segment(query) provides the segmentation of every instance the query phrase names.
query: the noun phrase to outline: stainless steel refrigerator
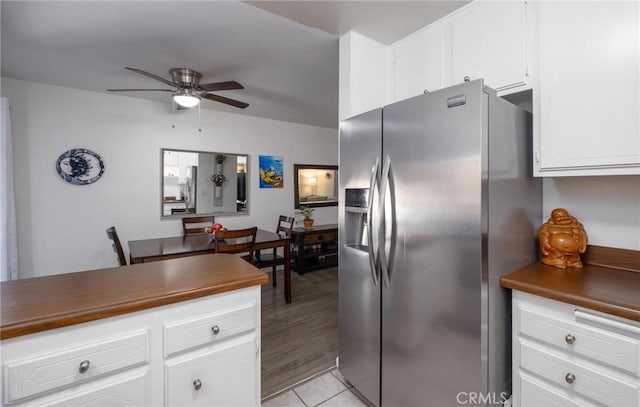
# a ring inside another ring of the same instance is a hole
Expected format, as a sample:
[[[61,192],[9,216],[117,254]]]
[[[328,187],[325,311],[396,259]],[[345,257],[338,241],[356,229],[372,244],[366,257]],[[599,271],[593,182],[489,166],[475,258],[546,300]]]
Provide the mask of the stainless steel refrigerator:
[[[510,294],[499,286],[499,277],[536,260],[536,229],[541,217],[541,184],[532,177],[531,115],[504,100],[477,80],[408,99],[343,121],[340,126],[339,267],[339,371],[372,405],[385,407],[495,404],[510,395]]]

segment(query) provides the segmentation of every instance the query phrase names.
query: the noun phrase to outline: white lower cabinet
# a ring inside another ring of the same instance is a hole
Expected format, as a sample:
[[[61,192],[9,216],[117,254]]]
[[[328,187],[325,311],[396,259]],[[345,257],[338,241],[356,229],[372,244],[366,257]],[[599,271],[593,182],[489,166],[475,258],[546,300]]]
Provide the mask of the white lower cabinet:
[[[36,405],[51,407],[131,407],[144,405],[148,405],[148,399],[147,395],[149,375],[148,368],[139,373],[124,375],[99,382],[96,386],[88,386],[84,389],[74,389],[67,395],[63,394],[51,399],[51,401],[43,400],[37,400]]]
[[[253,406],[261,404],[256,391],[259,379],[258,373],[255,368],[256,364],[257,346],[254,339],[249,339],[229,346],[197,353],[184,358],[178,358],[166,364],[165,371],[166,381],[165,385],[167,406],[206,406],[210,407]]]
[[[520,390],[518,399],[519,403],[515,405],[527,406],[566,407],[591,407],[595,405],[568,393],[557,388],[550,386],[544,382],[536,379],[536,378],[528,375],[524,372],[520,372],[518,378],[518,386]]]
[[[594,405],[617,406],[640,406],[640,323],[608,315],[536,296],[513,291],[513,402],[515,406],[587,406]]]
[[[2,406],[258,406],[260,401],[260,286],[252,287],[113,317],[4,340],[0,343],[2,363]]]
[[[148,362],[148,331],[145,331],[99,341],[90,341],[70,347],[59,347],[54,344],[47,353],[32,358],[18,360],[4,364],[6,391],[5,395],[7,403],[15,401],[68,385],[83,383],[93,378],[99,377],[140,364]]]

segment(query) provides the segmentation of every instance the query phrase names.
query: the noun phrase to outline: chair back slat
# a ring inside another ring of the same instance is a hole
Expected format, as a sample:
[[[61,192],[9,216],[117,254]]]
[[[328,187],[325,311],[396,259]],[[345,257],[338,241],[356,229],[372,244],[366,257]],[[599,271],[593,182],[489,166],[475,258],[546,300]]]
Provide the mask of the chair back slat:
[[[276,230],[276,234],[277,233],[282,236],[288,237],[292,234],[291,233],[295,219],[292,217],[285,216],[280,214]]]
[[[194,234],[199,234],[207,233],[205,229],[213,224],[215,220],[215,216],[200,216],[198,217],[183,217],[182,219],[183,235]]]
[[[109,239],[113,241],[112,246],[115,253],[117,254],[120,267],[121,266],[126,266],[127,264],[126,258],[120,241],[115,227],[111,226],[111,227],[107,228],[106,232]]]
[[[232,230],[217,230],[215,236],[215,253],[232,253],[234,254],[247,253],[241,257],[251,263],[253,262],[253,259],[255,240],[257,232],[257,227],[253,227],[251,228]]]

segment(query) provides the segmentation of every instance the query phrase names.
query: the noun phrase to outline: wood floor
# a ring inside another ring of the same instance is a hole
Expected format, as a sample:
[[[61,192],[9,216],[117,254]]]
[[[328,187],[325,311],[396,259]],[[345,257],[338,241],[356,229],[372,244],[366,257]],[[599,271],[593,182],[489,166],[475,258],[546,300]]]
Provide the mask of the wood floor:
[[[262,365],[261,369],[262,385],[262,398],[269,396],[300,381],[334,366],[338,350],[337,318],[338,314],[338,289],[337,268],[329,268],[309,272],[301,276],[292,271],[292,304],[286,304],[284,300],[282,271],[278,271],[278,287],[273,288],[270,282],[262,286]]]

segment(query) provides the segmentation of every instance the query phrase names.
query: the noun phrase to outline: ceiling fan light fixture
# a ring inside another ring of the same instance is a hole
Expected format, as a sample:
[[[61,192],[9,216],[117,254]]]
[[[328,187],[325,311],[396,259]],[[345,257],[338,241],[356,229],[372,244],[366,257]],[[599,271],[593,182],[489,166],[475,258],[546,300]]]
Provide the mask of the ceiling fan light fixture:
[[[184,89],[178,93],[173,94],[173,98],[174,102],[183,107],[187,108],[191,108],[197,106],[200,102],[200,97],[196,96],[190,90]]]

